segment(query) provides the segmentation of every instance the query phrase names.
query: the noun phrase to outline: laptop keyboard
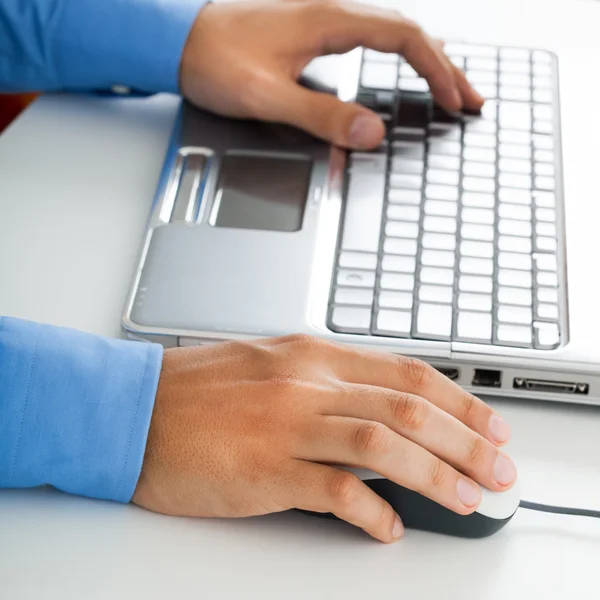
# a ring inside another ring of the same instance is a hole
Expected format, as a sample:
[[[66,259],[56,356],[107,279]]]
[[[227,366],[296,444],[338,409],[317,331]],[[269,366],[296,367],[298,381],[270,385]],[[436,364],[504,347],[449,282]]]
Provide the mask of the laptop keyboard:
[[[378,112],[386,123],[387,137],[374,152],[355,152],[349,154],[345,206],[328,316],[329,327],[335,332],[544,349],[556,348],[561,342],[559,293],[563,286],[561,266],[563,261],[557,207],[561,201],[558,103],[555,59],[547,52],[447,43],[445,51],[487,100],[480,115],[449,115],[433,104],[425,81],[400,57],[366,50],[363,54],[358,100]]]

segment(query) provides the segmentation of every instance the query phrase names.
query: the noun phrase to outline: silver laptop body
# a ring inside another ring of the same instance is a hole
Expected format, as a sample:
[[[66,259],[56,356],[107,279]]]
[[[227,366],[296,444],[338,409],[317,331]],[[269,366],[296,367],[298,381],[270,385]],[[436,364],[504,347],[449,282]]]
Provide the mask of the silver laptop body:
[[[568,144],[565,126],[578,107],[559,99],[557,57],[544,51],[449,44],[446,50],[489,98],[482,116],[447,115],[432,105],[424,82],[398,57],[359,50],[342,57],[343,79],[336,92],[344,100],[359,100],[379,112],[389,128],[385,143],[374,152],[349,154],[285,126],[220,118],[183,103],[176,122],[123,318],[123,328],[131,338],[157,341],[168,347],[299,333],[422,358],[475,394],[600,404],[600,356],[596,258],[600,251],[596,225],[589,222],[582,190],[598,189],[595,174],[579,168],[578,154],[593,151],[600,129],[591,122],[584,143]]]

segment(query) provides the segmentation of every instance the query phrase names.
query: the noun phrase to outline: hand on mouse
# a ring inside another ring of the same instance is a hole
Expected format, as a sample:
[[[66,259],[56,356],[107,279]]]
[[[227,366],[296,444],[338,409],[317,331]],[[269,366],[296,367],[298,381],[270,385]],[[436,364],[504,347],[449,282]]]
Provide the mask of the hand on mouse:
[[[245,517],[298,508],[320,512],[331,512],[384,542],[393,542],[403,535],[403,526],[391,507],[353,474],[331,465],[350,465],[368,468],[461,514],[473,513],[482,498],[474,479],[495,492],[509,489],[517,478],[514,464],[498,449],[510,436],[509,428],[491,408],[421,361],[334,344],[303,335],[249,342],[228,342],[212,346],[166,350],[141,476],[132,501],[151,510],[172,515],[216,517]]]
[[[426,78],[437,103],[452,112],[460,109],[479,110],[484,100],[470,85],[461,71],[453,65],[445,55],[441,44],[431,38],[417,25],[396,12],[340,0],[259,0],[247,2],[209,4],[202,8],[187,40],[180,66],[180,84],[182,92],[192,103],[222,115],[285,123],[299,127],[318,137],[348,148],[372,148],[379,144],[384,134],[383,122],[375,113],[354,103],[343,103],[331,95],[307,90],[296,83],[305,66],[314,58],[323,55],[344,53],[361,46],[381,51],[402,54],[418,73]]]

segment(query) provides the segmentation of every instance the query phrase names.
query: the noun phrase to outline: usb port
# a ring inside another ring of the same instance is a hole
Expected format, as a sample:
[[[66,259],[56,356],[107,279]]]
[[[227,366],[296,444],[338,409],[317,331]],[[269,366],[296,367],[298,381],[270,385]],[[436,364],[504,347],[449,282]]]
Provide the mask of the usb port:
[[[496,388],[501,386],[501,371],[484,369],[475,369],[474,376],[472,381],[472,385],[476,386],[489,387],[496,387]]]

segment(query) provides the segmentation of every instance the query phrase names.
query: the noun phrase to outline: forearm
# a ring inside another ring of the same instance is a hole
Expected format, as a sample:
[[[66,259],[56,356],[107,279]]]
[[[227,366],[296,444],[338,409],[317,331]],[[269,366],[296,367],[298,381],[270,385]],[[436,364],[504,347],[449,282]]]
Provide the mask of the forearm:
[[[178,91],[178,72],[181,55],[192,24],[204,0],[0,0],[0,91],[11,91],[77,89],[107,89],[118,84],[147,92]]]
[[[48,484],[71,494],[129,502],[139,478],[162,360],[162,347],[155,345],[108,339],[67,329],[0,317],[0,488],[24,488]]]

